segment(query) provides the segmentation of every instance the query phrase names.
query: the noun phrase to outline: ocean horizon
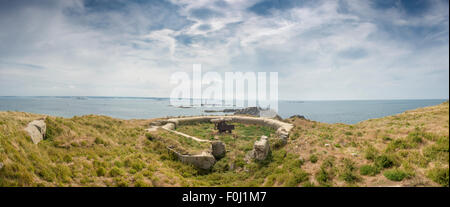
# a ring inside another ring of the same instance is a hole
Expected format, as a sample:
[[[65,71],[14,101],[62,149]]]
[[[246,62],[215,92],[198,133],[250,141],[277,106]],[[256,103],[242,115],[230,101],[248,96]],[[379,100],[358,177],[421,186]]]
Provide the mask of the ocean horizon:
[[[207,113],[204,110],[217,110],[233,108],[240,108],[231,106],[227,107],[214,107],[208,106],[185,108],[179,108],[170,105],[170,99],[162,97],[127,97],[105,96],[0,96],[0,111],[18,111],[70,118],[74,116],[79,116],[91,114],[110,116],[115,118],[128,119],[145,119],[162,117],[181,116],[208,115],[221,115],[226,114],[221,112]],[[398,114],[408,110],[440,104],[449,99],[387,99],[385,100],[280,100],[278,104],[278,114],[283,118],[287,118],[294,115],[302,115],[311,120],[327,123],[337,123],[354,124],[365,120]]]

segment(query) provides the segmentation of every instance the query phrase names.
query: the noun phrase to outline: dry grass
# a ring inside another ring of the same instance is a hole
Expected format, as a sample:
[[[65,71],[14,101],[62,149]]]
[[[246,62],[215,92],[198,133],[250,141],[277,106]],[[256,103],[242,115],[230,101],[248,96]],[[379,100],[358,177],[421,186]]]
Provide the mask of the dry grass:
[[[150,120],[121,120],[103,116],[92,115],[72,118],[47,117],[47,139],[35,146],[23,130],[28,122],[45,116],[35,114],[16,112],[0,112],[0,162],[4,162],[4,168],[0,170],[0,186],[443,186],[448,186],[449,162],[449,102],[440,105],[418,109],[392,116],[364,121],[354,125],[321,123],[302,119],[285,120],[295,125],[287,145],[280,148],[272,144],[272,154],[265,162],[248,162],[244,159],[245,153],[251,149],[252,142],[261,135],[272,131],[252,126],[239,126],[234,135],[226,135],[216,138],[228,140],[227,146],[230,151],[226,157],[217,162],[210,172],[198,171],[194,167],[172,160],[165,146],[178,144],[192,153],[208,147],[180,139],[164,131],[158,131],[152,135],[144,133]],[[216,136],[210,132],[210,126],[200,125],[179,129],[189,134],[207,139]]]
[[[334,157],[337,163],[341,163],[346,159],[352,160],[357,168],[367,164],[372,166],[376,164],[372,159],[384,155],[391,156],[395,163],[391,168],[408,174],[400,182],[389,180],[384,174],[385,169],[381,169],[373,176],[362,175],[358,172],[353,173],[361,178],[356,182],[347,182],[334,175],[329,184],[335,186],[357,185],[362,186],[435,186],[442,185],[432,181],[426,173],[435,168],[446,168],[448,178],[448,168],[449,154],[448,150],[449,122],[449,104],[447,102],[440,105],[413,110],[392,116],[364,121],[354,125],[338,124],[327,124],[298,119],[290,120],[296,126],[293,133],[294,137],[290,142],[286,150],[306,159],[314,154],[319,157],[319,161],[315,163],[307,162],[301,168],[313,174],[320,174],[322,165],[327,158]],[[317,185],[321,185],[315,178],[312,182]],[[339,174],[339,169],[334,169],[335,174]]]

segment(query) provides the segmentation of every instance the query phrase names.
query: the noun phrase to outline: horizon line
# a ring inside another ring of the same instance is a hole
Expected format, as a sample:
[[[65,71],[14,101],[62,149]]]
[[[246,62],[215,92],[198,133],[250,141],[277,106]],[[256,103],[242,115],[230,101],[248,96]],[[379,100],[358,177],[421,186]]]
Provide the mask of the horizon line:
[[[449,100],[448,96],[447,98],[390,98],[382,99],[378,98],[374,99],[296,99],[298,100],[292,99],[279,99],[279,101],[372,101],[393,100],[445,100]],[[170,99],[170,97],[166,97],[146,96],[91,96],[75,95],[71,96],[57,95],[36,96],[20,95],[16,96],[14,95],[0,95],[0,97],[58,97],[76,97],[97,98],[131,98],[152,99]],[[192,100],[197,98],[188,98]],[[203,99],[206,100],[214,100],[212,99]]]

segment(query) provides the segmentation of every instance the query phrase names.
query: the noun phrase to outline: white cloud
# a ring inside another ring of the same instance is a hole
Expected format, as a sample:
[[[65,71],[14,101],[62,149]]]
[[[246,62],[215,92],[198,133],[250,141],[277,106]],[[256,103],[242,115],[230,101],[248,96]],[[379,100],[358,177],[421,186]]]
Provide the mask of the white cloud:
[[[273,11],[272,15],[261,16],[247,10],[255,1],[228,0],[220,4],[213,1],[194,1],[172,0],[179,7],[163,10],[161,5],[142,7],[131,4],[125,8],[127,12],[115,11],[92,12],[79,1],[59,3],[51,7],[28,5],[16,8],[15,13],[1,15],[0,26],[5,33],[0,34],[0,40],[3,44],[0,48],[0,95],[88,95],[121,96],[167,96],[173,86],[167,84],[171,73],[177,71],[191,71],[193,63],[202,63],[204,71],[280,71],[280,98],[289,99],[371,99],[394,98],[448,98],[448,47],[448,7],[443,7],[441,1],[434,1],[429,11],[421,17],[409,16],[401,9],[376,10],[368,2],[347,0],[342,4],[337,1],[326,1],[310,6]],[[199,18],[192,15],[192,9],[204,8],[221,13],[207,18]],[[83,15],[67,14],[68,8]],[[39,69],[29,68],[32,64],[43,68]],[[207,29],[200,29],[200,25],[208,25]],[[345,6],[346,12],[339,11]]]

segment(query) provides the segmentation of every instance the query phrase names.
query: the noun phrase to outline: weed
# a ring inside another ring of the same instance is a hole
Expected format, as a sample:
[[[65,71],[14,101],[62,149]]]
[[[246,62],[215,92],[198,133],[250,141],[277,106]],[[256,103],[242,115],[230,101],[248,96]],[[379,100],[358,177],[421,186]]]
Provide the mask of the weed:
[[[360,174],[363,175],[374,176],[378,174],[379,172],[378,168],[372,165],[362,165],[360,168]]]
[[[385,155],[381,155],[375,159],[375,163],[376,167],[383,168],[389,168],[393,166],[394,166],[395,162],[392,156]]]
[[[442,168],[436,167],[432,169],[430,169],[427,173],[427,177],[434,181],[435,182],[445,187],[449,187],[449,168]]]
[[[388,179],[394,181],[401,181],[409,175],[404,171],[399,169],[389,169],[391,170],[387,170],[382,174]]]
[[[103,167],[99,167],[101,168],[98,168],[96,172],[97,176],[105,176],[106,172],[106,169]],[[115,173],[114,171],[113,174]]]
[[[370,145],[365,151],[365,157],[366,159],[374,161],[377,156],[378,156],[378,152],[374,147]]]
[[[314,154],[312,154],[309,159],[311,163],[316,163],[318,160],[318,156]]]

